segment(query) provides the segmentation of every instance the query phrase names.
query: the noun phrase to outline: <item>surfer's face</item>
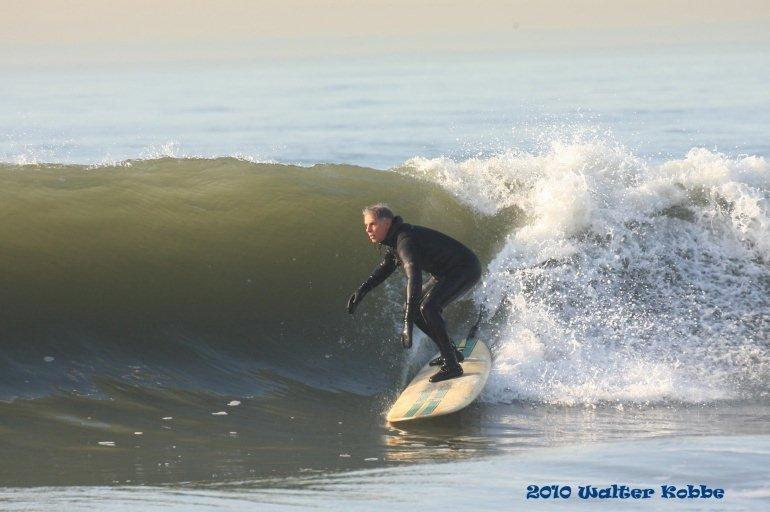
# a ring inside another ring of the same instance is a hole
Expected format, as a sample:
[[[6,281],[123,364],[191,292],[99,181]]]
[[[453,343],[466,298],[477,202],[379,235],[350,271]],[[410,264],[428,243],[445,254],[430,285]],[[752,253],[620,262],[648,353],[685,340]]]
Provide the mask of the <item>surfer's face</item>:
[[[385,238],[392,222],[392,219],[387,218],[381,219],[372,214],[364,214],[364,224],[367,235],[372,243],[381,243]]]

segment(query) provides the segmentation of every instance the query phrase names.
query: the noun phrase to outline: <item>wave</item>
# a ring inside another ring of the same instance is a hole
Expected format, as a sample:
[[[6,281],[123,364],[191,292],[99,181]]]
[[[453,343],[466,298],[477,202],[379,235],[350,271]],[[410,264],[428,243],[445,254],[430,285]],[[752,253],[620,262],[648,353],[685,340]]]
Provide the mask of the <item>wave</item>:
[[[482,333],[492,346],[496,362],[483,401],[505,403],[521,399],[560,404],[582,404],[766,398],[770,383],[770,216],[770,167],[761,157],[734,158],[696,147],[683,158],[653,166],[619,145],[601,140],[558,141],[540,152],[513,150],[463,161],[416,157],[387,172],[347,165],[294,166],[229,158],[154,158],[101,166],[0,164],[0,235],[6,243],[0,257],[5,279],[0,294],[2,337],[0,395],[5,398],[42,396],[61,389],[98,394],[98,380],[106,378],[141,386],[201,389],[216,393],[258,393],[272,386],[271,374],[289,377],[315,388],[368,394],[397,389],[432,350],[424,336],[406,359],[395,338],[404,285],[395,278],[370,296],[353,319],[344,312],[345,299],[377,262],[379,252],[366,241],[359,219],[362,206],[379,200],[391,203],[408,221],[441,229],[475,248],[486,266],[483,281],[470,300],[448,310],[453,337],[462,336],[476,306],[485,305],[489,314]]]

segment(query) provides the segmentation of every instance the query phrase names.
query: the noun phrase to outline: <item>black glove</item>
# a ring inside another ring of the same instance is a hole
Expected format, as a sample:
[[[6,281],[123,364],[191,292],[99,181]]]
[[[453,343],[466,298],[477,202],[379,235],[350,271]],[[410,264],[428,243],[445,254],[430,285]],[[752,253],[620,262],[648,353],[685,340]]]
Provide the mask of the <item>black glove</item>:
[[[362,284],[355,293],[350,296],[347,303],[347,311],[349,314],[353,314],[358,305],[363,299],[370,289],[366,284]]]
[[[405,304],[405,309],[404,325],[403,330],[401,336],[401,343],[404,348],[411,348],[412,344],[413,323],[412,318],[413,310],[415,306]]]

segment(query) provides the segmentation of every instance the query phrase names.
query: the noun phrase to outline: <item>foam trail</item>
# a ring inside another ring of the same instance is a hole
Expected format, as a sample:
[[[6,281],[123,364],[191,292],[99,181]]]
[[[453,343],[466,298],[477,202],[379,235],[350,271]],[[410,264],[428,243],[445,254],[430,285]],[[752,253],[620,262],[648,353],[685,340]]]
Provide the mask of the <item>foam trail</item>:
[[[750,156],[734,159],[703,148],[693,148],[683,158],[655,166],[640,159],[618,144],[597,140],[556,141],[539,154],[512,150],[487,158],[476,158],[460,162],[443,159],[413,158],[406,163],[405,172],[440,184],[483,215],[494,215],[511,207],[522,209],[528,220],[524,226],[513,227],[490,265],[474,300],[487,302],[494,312],[492,339],[495,364],[484,398],[493,402],[527,399],[564,404],[595,404],[601,402],[703,401],[767,396],[770,380],[770,267],[770,166],[762,157]]]

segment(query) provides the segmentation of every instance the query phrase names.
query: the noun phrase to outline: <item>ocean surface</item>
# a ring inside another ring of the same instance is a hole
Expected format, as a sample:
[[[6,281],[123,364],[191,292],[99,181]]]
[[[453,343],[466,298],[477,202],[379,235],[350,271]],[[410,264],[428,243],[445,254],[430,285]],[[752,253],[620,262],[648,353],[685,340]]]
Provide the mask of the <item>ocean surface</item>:
[[[595,508],[596,500],[526,500],[527,485],[661,486],[693,484],[725,489],[725,499],[603,502],[602,507],[636,510],[760,510],[770,499],[770,47],[678,47],[541,53],[398,57],[4,69],[0,89],[0,451],[0,508],[10,510],[116,510],[333,509],[443,510],[448,502],[488,510]],[[465,336],[480,306],[486,311],[479,334],[493,351],[493,371],[480,399],[461,413],[434,421],[388,426],[383,415],[410,377],[436,351],[421,333],[412,351],[401,350],[398,338],[404,282],[400,272],[368,297],[353,317],[344,312],[347,298],[378,262],[379,251],[366,240],[359,215],[363,205],[385,200],[408,221],[442,230],[475,249],[485,269],[480,285],[445,312],[454,339]]]

